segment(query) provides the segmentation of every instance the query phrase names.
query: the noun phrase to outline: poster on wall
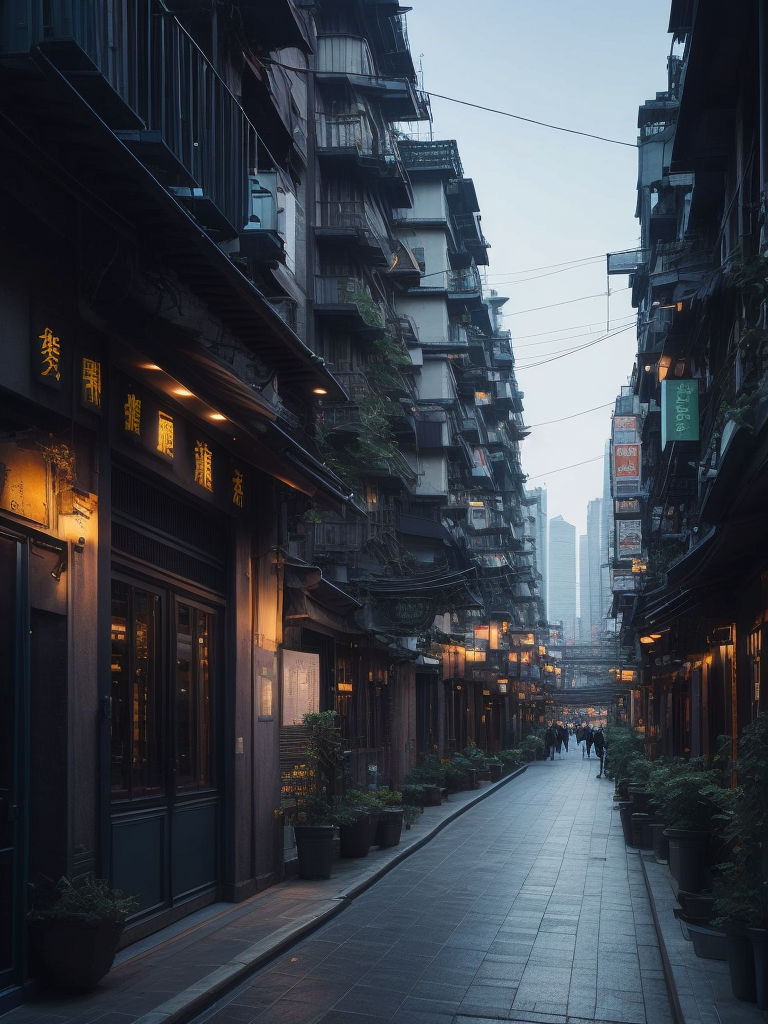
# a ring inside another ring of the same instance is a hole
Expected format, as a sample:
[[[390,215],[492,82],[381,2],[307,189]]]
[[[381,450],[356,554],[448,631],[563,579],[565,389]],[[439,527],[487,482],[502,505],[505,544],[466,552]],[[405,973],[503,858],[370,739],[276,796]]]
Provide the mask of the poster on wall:
[[[641,472],[640,455],[640,444],[625,444],[621,445],[614,445],[614,480],[619,481],[639,481]]]
[[[319,654],[308,653],[284,649],[282,653],[282,726],[300,725],[304,714],[319,711]]]
[[[625,559],[639,557],[642,552],[642,533],[640,520],[619,520],[616,522],[618,537],[618,547],[619,559]]]

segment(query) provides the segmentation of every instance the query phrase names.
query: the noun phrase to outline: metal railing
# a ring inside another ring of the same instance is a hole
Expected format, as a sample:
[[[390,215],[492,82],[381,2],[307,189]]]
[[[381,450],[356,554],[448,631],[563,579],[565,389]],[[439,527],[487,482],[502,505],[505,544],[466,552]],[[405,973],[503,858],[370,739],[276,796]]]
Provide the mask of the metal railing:
[[[160,0],[124,0],[120,4],[80,0],[29,0],[24,4],[14,3],[2,22],[2,47],[7,53],[9,45],[27,52],[35,46],[62,40],[77,44],[149,131],[156,131],[190,176],[237,230],[247,222],[248,169],[258,167],[258,135],[235,97],[199,47]]]
[[[360,156],[371,157],[376,156],[373,127],[367,115],[361,112],[331,115],[319,111],[316,115],[316,143],[319,151],[350,151]]]

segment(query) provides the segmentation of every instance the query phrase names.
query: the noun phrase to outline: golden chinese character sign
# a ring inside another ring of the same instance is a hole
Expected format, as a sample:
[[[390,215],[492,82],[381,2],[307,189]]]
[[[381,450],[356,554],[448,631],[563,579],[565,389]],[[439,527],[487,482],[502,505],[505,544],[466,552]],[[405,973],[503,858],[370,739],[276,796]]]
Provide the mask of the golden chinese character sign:
[[[174,451],[174,427],[173,418],[166,413],[160,412],[158,415],[158,439],[156,449],[159,453],[173,459]]]
[[[102,377],[101,362],[89,358],[83,357],[81,367],[81,403],[92,411],[101,412],[102,384]]]
[[[194,475],[194,482],[203,487],[209,491],[213,491],[212,464],[212,453],[207,443],[197,440],[195,444],[194,453],[194,462],[195,466]]]
[[[49,387],[60,388],[61,384],[61,342],[57,332],[52,326],[45,326],[35,340],[34,346],[36,371],[38,379]]]
[[[126,397],[126,401],[124,405],[124,428],[125,432],[141,436],[141,419],[142,401],[134,394],[129,392]]]
[[[243,508],[244,500],[244,474],[240,469],[233,467],[231,480],[232,488],[232,504],[239,508]]]

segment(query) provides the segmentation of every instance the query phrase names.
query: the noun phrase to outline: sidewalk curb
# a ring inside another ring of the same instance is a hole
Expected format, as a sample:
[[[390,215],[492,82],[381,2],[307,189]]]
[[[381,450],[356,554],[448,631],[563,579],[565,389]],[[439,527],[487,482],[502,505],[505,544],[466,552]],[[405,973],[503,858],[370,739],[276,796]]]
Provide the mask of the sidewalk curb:
[[[682,1009],[673,970],[664,936],[664,931],[660,920],[654,892],[646,867],[646,859],[640,852],[640,862],[648,896],[661,956],[666,988],[673,1014],[677,1024],[686,1024],[686,1019]]]
[[[301,921],[287,925],[245,950],[237,956],[199,981],[135,1020],[132,1024],[182,1024],[204,1010],[240,982],[275,958],[285,950],[341,912],[352,901],[413,853],[420,849],[454,820],[527,770],[527,763],[478,794],[476,798],[456,807],[454,811],[438,822],[417,841],[388,860],[372,873],[322,905],[322,909]]]

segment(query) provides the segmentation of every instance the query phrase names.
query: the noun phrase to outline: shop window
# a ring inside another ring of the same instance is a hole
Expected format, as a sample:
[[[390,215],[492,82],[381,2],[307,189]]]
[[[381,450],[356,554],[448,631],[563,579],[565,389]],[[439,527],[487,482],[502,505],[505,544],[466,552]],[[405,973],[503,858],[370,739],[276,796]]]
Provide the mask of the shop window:
[[[114,797],[133,797],[162,793],[164,789],[162,739],[164,730],[162,696],[159,678],[159,660],[160,596],[149,591],[132,587],[120,581],[112,581],[112,660],[111,727],[112,735],[111,758],[111,788]]]
[[[180,600],[175,606],[173,636],[168,635],[167,610],[172,604],[171,594],[156,592],[115,579],[112,584],[111,790],[114,799],[137,799],[211,787],[214,783],[212,740],[212,660],[215,614]],[[168,643],[172,645],[173,673],[169,676]],[[174,768],[173,779],[168,777],[169,768]]]

